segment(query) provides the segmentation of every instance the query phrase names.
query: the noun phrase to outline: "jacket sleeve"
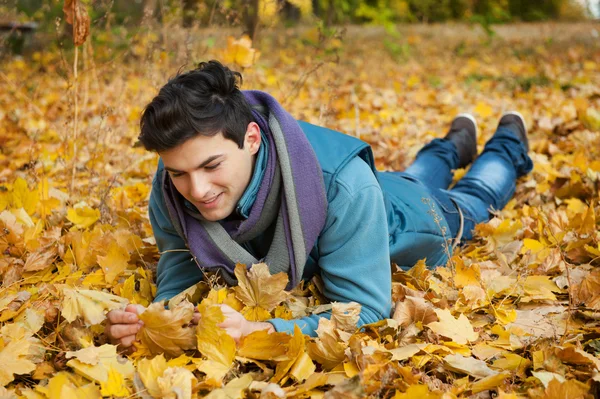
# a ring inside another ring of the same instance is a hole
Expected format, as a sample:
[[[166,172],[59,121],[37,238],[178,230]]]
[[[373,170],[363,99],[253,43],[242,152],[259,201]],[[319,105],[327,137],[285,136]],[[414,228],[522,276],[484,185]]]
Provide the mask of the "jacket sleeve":
[[[334,183],[337,187],[329,203],[327,222],[318,240],[320,273],[324,284],[324,295],[332,301],[347,303],[353,301],[361,304],[360,325],[372,323],[390,316],[391,306],[391,271],[389,250],[387,220],[382,191],[374,175],[362,160],[356,159],[344,168]],[[296,323],[305,334],[315,336],[320,317],[329,317],[329,314],[320,314],[295,320],[269,319],[277,331],[292,332]]]
[[[163,198],[158,176],[154,180],[149,203],[149,216],[157,246],[161,254],[157,268],[157,292],[154,302],[167,300],[202,280],[202,273],[194,261],[182,238],[178,234],[169,218],[167,209]]]

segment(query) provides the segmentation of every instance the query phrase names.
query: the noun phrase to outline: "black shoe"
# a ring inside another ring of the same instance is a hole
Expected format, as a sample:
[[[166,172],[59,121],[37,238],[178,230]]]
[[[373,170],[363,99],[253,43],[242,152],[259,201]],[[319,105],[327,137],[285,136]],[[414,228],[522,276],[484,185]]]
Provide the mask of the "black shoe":
[[[529,145],[527,135],[527,131],[524,118],[519,112],[514,111],[510,111],[503,114],[499,122],[498,127],[503,126],[508,127],[512,132],[516,134],[519,139],[524,145],[528,153],[529,150]]]
[[[458,150],[459,158],[459,168],[463,168],[469,164],[477,155],[477,124],[475,119],[471,114],[463,113],[455,117],[452,122],[450,129],[445,138],[453,142]]]

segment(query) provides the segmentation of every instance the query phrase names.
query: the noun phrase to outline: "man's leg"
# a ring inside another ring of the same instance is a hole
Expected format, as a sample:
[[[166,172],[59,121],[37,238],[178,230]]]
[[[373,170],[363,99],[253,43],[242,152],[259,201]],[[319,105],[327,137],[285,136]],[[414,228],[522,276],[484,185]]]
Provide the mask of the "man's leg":
[[[476,140],[477,128],[475,120],[471,115],[465,114],[461,114],[454,119],[447,135],[442,139],[435,139],[420,150],[414,162],[402,173],[417,179],[422,183],[431,189],[447,189],[453,180],[453,170],[463,167],[469,164],[476,155]]]
[[[472,239],[472,230],[476,224],[489,220],[490,215],[489,210],[500,210],[506,205],[515,192],[517,179],[531,171],[533,167],[532,161],[528,155],[528,144],[524,119],[517,113],[507,113],[501,118],[496,133],[487,143],[483,152],[477,159],[464,177],[449,191],[444,190],[460,207],[464,216],[464,226],[463,239]]]

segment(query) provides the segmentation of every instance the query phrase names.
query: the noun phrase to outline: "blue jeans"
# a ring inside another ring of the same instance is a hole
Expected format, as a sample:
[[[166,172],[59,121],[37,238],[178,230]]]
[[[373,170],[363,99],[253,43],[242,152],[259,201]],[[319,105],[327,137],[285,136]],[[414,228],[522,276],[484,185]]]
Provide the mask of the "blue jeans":
[[[458,168],[459,160],[457,149],[453,142],[445,139],[436,139],[429,143],[418,153],[415,162],[403,172],[417,179],[427,187],[439,206],[450,227],[452,237],[456,237],[460,227],[459,205],[464,217],[463,240],[471,239],[473,230],[476,224],[488,221],[490,217],[490,210],[501,210],[508,202],[515,192],[517,179],[531,171],[533,167],[532,161],[527,154],[525,147],[515,134],[516,126],[500,126],[496,133],[486,144],[484,150],[476,159],[469,170],[452,189],[448,190],[453,178],[453,170]]]

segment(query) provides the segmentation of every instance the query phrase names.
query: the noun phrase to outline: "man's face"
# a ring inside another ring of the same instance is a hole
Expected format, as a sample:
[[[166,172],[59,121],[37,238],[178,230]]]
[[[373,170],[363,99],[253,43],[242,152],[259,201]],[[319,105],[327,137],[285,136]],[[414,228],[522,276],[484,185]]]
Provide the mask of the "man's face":
[[[217,221],[225,218],[233,212],[250,181],[253,171],[255,155],[258,151],[261,139],[259,126],[252,121],[248,126],[245,137],[244,148],[240,149],[232,140],[225,139],[221,133],[210,137],[199,135],[170,150],[159,153],[168,172],[176,188],[181,195],[195,206],[205,219],[209,221]]]

